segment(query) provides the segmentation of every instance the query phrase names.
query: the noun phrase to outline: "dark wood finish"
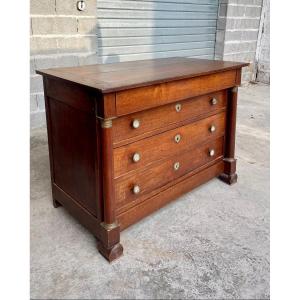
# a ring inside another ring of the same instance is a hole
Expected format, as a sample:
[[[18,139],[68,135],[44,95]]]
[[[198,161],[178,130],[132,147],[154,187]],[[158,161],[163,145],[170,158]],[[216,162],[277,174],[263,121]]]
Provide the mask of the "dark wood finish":
[[[146,86],[183,79],[213,74],[230,70],[237,70],[250,64],[225,61],[220,61],[200,59],[175,57],[175,58],[154,59],[120,63],[91,65],[86,66],[59,68],[36,71],[37,73],[49,77],[59,78],[85,86],[99,90],[103,93],[107,93],[130,89],[138,87]]]
[[[103,245],[103,243],[99,240],[97,244],[97,248],[99,252],[100,253],[110,262],[122,256],[123,252],[123,246],[119,243],[114,244],[111,248],[109,248]],[[117,233],[118,237],[120,234],[120,230],[118,227]]]
[[[47,80],[48,82],[47,77],[43,77],[43,87],[45,92],[44,96],[46,115],[46,120],[48,139],[49,161],[50,166],[51,184],[55,183],[54,182],[54,174],[53,159],[52,140],[51,118],[50,112],[50,108],[49,99],[47,95],[46,94]],[[57,208],[62,205],[56,200],[53,194],[53,189],[52,192],[52,203],[54,207],[55,208]]]
[[[114,170],[115,178],[142,167],[149,166],[150,164],[167,158],[183,151],[189,151],[190,148],[196,147],[208,139],[213,139],[224,134],[225,128],[225,112],[223,112],[198,121],[193,122],[186,125],[154,136],[146,139],[141,140],[125,146],[114,149]],[[138,153],[141,157],[140,162],[135,162],[132,160],[134,153]],[[180,135],[180,141],[177,143],[174,138],[178,135]],[[210,128],[211,126],[215,126],[215,131],[211,133]]]
[[[48,102],[49,112],[51,116],[50,122],[52,143],[51,147],[54,160],[52,162],[52,178],[55,183],[90,211],[93,215],[97,216],[97,208],[94,200],[96,195],[95,176],[96,137],[95,122],[91,114],[84,111],[78,110],[62,102],[49,97]],[[77,139],[80,135],[80,140]]]
[[[96,175],[94,179],[95,179],[95,183],[96,189],[95,194],[96,192],[96,198],[97,215],[97,219],[102,220],[104,220],[104,210],[102,200],[102,178],[103,180],[102,171],[102,154],[101,147],[102,143],[101,132],[101,125],[100,120],[99,118],[95,118],[96,134],[96,147],[95,168],[95,173]]]
[[[60,199],[61,204],[84,226],[95,236],[98,241],[97,243],[97,247],[100,253],[110,262],[123,254],[123,248],[120,242],[120,230],[119,226],[108,230],[103,226],[99,223],[99,219],[92,215],[87,210],[61,189],[54,183],[52,186],[53,197]]]
[[[115,198],[113,176],[114,178],[114,171],[112,150],[112,120],[101,120],[101,125],[102,153],[102,161],[103,183],[103,194],[104,216],[103,220],[107,224],[113,224],[115,221]],[[104,127],[108,125],[110,127]]]
[[[102,121],[96,115],[97,101],[103,101],[104,97],[97,98],[95,91],[67,82],[65,86],[60,80],[44,78],[44,83],[46,106],[51,176],[54,208],[62,205],[80,220],[82,224],[94,233],[98,240],[97,246],[102,255],[110,261],[121,255],[123,249],[120,243],[120,228],[115,219],[112,151],[112,129],[101,127]],[[84,210],[85,213],[78,213],[78,210]],[[73,97],[72,90],[76,92]]]
[[[115,115],[116,117],[116,100],[115,93],[112,93],[108,94],[98,94],[98,99],[102,99],[101,100],[97,102],[97,116],[105,119],[106,118],[114,118]]]
[[[59,79],[53,78],[49,78],[45,77],[48,94],[46,95],[51,98],[59,101],[75,109],[89,113],[94,113],[95,108],[95,104],[93,95],[94,91],[78,85],[71,82],[66,82]]]
[[[96,237],[98,251],[110,262],[123,254],[123,248],[120,242],[120,231],[161,207],[177,197],[212,178],[217,177],[230,184],[236,181],[236,162],[234,155],[237,94],[234,88],[240,84],[241,76],[241,68],[247,64],[239,63],[180,58],[172,58],[113,64],[43,70],[36,73],[43,75],[53,202],[54,207],[63,206]],[[138,151],[142,158],[136,164],[132,160],[132,155]],[[132,194],[132,186],[136,183],[140,184],[139,194]],[[134,130],[131,125],[134,119],[139,119],[141,126]],[[218,103],[212,106],[210,101],[214,97],[218,99]],[[181,140],[177,143],[174,139],[177,134],[181,134]],[[177,162],[181,164],[176,171],[173,165]],[[181,109],[176,111],[175,104],[181,104]],[[216,127],[214,132],[209,131],[212,124]],[[211,149],[215,151],[214,156],[208,156]]]
[[[115,192],[114,179],[113,152],[112,125],[112,119],[101,119],[97,124],[101,126],[101,150],[102,176],[102,183],[103,191],[102,195],[103,209],[103,222],[100,224],[104,229],[108,237],[104,240],[102,239],[98,240],[97,248],[102,255],[109,261],[111,261],[122,255],[123,251],[123,246],[119,243],[120,239],[120,228],[116,221],[115,206]],[[112,242],[110,239],[111,236],[115,237]]]
[[[66,208],[69,213],[73,216],[84,226],[98,239],[102,239],[103,237],[103,231],[101,231],[101,227],[99,226],[99,222],[97,218],[78,202],[76,201],[59,187],[54,183],[53,182],[52,187],[53,197],[59,200],[63,207]]]
[[[219,112],[226,108],[227,98],[227,90],[208,94],[203,96],[199,96],[182,101],[180,101],[170,104],[157,107],[153,109],[131,114],[118,118],[114,122],[113,131],[114,143],[114,147],[116,147],[133,142],[138,138],[146,137],[153,134],[152,132],[156,130],[168,130],[172,125],[176,127],[187,120],[188,123],[190,119],[208,115],[209,114]],[[133,128],[132,124],[134,120],[139,120],[140,124],[140,128]],[[212,98],[218,99],[216,104],[212,104]],[[179,109],[176,110],[177,105],[179,105]]]
[[[219,178],[223,181],[231,185],[237,182],[236,166],[235,151],[235,138],[236,126],[237,104],[237,100],[238,88],[234,87],[228,91],[229,95],[229,99],[227,109],[227,115],[226,138],[225,142],[224,165],[224,171]]]

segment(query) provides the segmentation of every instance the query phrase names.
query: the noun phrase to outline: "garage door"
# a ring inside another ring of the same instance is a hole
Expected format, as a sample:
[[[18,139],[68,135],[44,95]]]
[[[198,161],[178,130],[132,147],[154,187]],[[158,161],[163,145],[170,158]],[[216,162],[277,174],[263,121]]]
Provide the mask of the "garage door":
[[[214,53],[218,5],[218,0],[145,0],[111,0],[107,1],[101,0],[97,0],[98,34],[98,54],[102,63],[133,60],[180,56],[186,57],[213,58]]]

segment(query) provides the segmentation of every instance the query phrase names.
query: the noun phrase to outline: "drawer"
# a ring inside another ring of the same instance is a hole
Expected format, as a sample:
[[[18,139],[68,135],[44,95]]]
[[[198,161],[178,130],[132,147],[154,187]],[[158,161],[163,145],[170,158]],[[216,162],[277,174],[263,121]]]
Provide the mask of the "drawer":
[[[133,143],[128,145],[113,149],[114,157],[114,176],[116,178],[126,173],[148,165],[150,164],[179,153],[207,141],[209,139],[213,139],[224,134],[226,114],[223,112],[209,117],[168,131]]]
[[[187,151],[179,155],[174,156],[154,165],[150,168],[139,170],[130,175],[124,176],[115,180],[117,209],[133,201],[139,200],[154,190],[163,186],[166,184],[203,165],[219,158],[223,156],[223,147],[224,137],[220,137],[191,150]]]
[[[237,70],[230,70],[228,71],[220,72],[213,74],[200,76],[196,77],[157,84],[150,86],[140,87],[122,91],[116,93],[116,105],[117,115],[120,116],[136,112],[166,104],[201,95],[204,95],[216,91],[227,89],[236,85],[237,75]]]
[[[225,108],[227,100],[227,94],[226,90],[221,91],[180,101],[152,109],[124,116],[116,119],[114,122],[113,130],[114,144],[143,134],[169,125],[209,113],[212,113]]]

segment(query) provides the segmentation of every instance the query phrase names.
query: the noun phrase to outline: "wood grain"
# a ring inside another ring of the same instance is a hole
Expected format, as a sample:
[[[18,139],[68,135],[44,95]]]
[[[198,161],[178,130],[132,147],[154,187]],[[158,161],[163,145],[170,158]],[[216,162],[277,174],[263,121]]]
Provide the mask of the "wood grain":
[[[209,113],[213,113],[225,108],[227,101],[227,90],[208,94],[203,96],[199,96],[167,105],[157,107],[153,109],[141,111],[141,112],[131,114],[118,118],[114,121],[113,132],[114,140],[114,144],[117,145],[121,142],[130,139],[130,142],[135,137],[157,129],[162,129],[167,128],[170,124],[179,123],[186,120]],[[134,120],[139,120],[140,124],[140,128],[133,128],[132,124]],[[211,101],[214,98],[218,100],[217,104],[213,105]],[[176,111],[176,105],[180,105],[180,110]]]
[[[53,78],[47,78],[45,79],[47,87],[46,93],[47,91],[47,96],[53,99],[57,100],[66,104],[76,109],[84,111],[90,113],[94,113],[95,109],[95,102],[94,91],[78,85],[71,82],[68,82],[64,80]]]
[[[51,133],[53,164],[53,182],[89,210],[89,212],[96,216],[97,214],[95,178],[96,176],[95,166],[96,155],[96,129],[95,122],[91,114],[85,112],[72,107],[49,97],[49,110],[51,117]]]
[[[150,87],[137,88],[126,91],[121,91],[116,94],[116,107],[118,116],[124,115],[162,105],[193,97],[228,88],[235,85],[236,73],[235,69],[218,74],[214,74],[193,78],[158,84]]]
[[[140,87],[154,85],[160,83],[169,82],[178,80],[223,72],[230,70],[236,70],[248,65],[248,63],[242,63],[211,60],[179,57],[172,58],[154,59],[136,61],[107,64],[102,64],[74,67],[57,68],[37,71],[38,74],[45,75],[49,78],[59,78],[85,86],[97,89],[103,93],[108,93]]]
[[[207,168],[191,176],[190,176],[167,189],[135,206],[128,210],[116,216],[118,220],[122,231],[123,230],[150,214],[164,206],[171,201],[175,199],[185,193],[200,185],[217,176],[222,172],[225,164],[221,161],[214,165]]]
[[[117,208],[120,208],[130,202],[145,199],[150,192],[180,177],[194,169],[223,156],[223,149],[224,137],[219,137],[219,138],[204,144],[196,148],[171,157],[163,161],[158,162],[151,167],[141,168],[132,174],[118,178],[115,182],[116,204]],[[138,185],[140,188],[140,193],[136,195],[132,192],[133,185]],[[209,152],[212,148],[215,152],[214,156],[209,156]],[[179,163],[179,169],[175,171],[174,167],[175,163]]]
[[[213,139],[224,134],[226,117],[225,113],[221,113],[212,116],[166,132],[119,148],[114,149],[114,172],[115,178],[142,167],[148,166],[152,163],[167,158],[183,151],[188,151],[189,148],[197,147],[200,144],[204,142],[208,139]],[[139,153],[141,157],[139,162],[133,162],[132,158],[134,153]],[[177,144],[175,141],[175,136],[179,134],[181,138]],[[216,129],[213,133],[209,130],[212,125],[214,125]]]

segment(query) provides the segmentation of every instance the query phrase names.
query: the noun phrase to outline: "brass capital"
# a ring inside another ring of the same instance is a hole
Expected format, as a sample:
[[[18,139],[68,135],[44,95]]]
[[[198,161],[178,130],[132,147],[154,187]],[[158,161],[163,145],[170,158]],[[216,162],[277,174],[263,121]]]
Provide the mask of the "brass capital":
[[[238,87],[236,86],[232,88],[231,91],[233,93],[237,93],[238,91]]]
[[[102,222],[101,225],[104,229],[108,231],[116,228],[119,227],[119,224],[116,222],[109,224]]]
[[[111,128],[112,126],[112,119],[101,119],[101,127],[104,128]]]

